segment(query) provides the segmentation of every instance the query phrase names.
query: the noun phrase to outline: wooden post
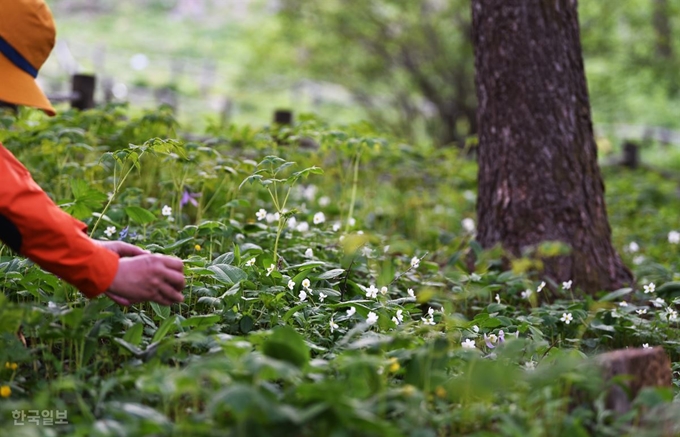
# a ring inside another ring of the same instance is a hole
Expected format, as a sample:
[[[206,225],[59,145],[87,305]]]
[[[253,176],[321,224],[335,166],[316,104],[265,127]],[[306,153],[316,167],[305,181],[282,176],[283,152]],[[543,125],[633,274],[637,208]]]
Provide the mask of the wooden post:
[[[72,87],[73,97],[71,101],[71,107],[81,110],[90,109],[94,107],[94,96],[96,80],[94,75],[89,75],[75,74],[72,78]]]
[[[274,117],[274,123],[280,125],[291,125],[293,121],[293,115],[292,111],[288,110],[280,110],[275,110]]]
[[[599,355],[596,360],[603,370],[604,378],[608,380],[619,375],[630,375],[630,379],[624,382],[629,390],[624,390],[621,386],[615,385],[608,391],[605,403],[607,408],[623,414],[630,410],[632,402],[643,387],[672,387],[672,373],[669,359],[662,347],[653,348],[642,348],[618,350]]]
[[[632,169],[636,169],[639,165],[639,150],[637,145],[632,142],[628,141],[623,144],[623,158],[622,165]]]

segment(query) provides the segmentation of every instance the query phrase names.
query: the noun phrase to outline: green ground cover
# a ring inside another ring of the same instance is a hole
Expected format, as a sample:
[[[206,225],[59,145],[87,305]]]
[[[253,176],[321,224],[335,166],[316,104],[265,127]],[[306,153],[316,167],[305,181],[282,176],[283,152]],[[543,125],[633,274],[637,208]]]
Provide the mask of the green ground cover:
[[[169,308],[147,303],[124,309],[105,298],[88,301],[75,290],[4,248],[0,253],[0,425],[3,435],[121,436],[126,435],[342,436],[547,435],[659,435],[662,418],[677,414],[677,372],[671,389],[645,391],[630,414],[619,417],[603,407],[604,386],[588,361],[595,354],[620,347],[662,346],[675,362],[678,358],[678,212],[677,182],[651,171],[603,167],[614,243],[638,278],[635,287],[584,298],[566,284],[547,284],[527,269],[536,259],[519,259],[505,272],[499,250],[481,251],[474,239],[476,165],[456,148],[439,149],[408,145],[363,124],[332,126],[308,116],[292,128],[232,126],[212,129],[207,141],[186,141],[173,117],[163,109],[132,117],[124,106],[83,112],[65,112],[51,120],[32,110],[0,117],[0,141],[28,166],[35,178],[63,208],[88,223],[95,238],[127,240],[154,252],[176,255],[184,260],[187,279],[184,303]],[[13,410],[67,410],[67,426],[14,426]],[[538,249],[543,256],[557,255],[564,247],[548,244]],[[313,139],[316,147],[298,147],[300,138]],[[557,298],[550,304],[543,298],[550,288]],[[477,256],[470,272],[466,263],[471,252]],[[677,160],[677,151],[663,149],[667,156]]]

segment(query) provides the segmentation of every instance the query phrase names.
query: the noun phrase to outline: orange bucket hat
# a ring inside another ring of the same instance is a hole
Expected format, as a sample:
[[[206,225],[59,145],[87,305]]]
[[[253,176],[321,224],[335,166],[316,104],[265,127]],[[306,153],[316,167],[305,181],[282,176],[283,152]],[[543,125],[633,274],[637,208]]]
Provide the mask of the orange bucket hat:
[[[55,111],[48,99],[38,85],[35,79],[40,69],[48,57],[55,43],[56,30],[51,12],[43,0],[0,0],[0,101],[17,105],[36,107],[51,115],[55,115]]]

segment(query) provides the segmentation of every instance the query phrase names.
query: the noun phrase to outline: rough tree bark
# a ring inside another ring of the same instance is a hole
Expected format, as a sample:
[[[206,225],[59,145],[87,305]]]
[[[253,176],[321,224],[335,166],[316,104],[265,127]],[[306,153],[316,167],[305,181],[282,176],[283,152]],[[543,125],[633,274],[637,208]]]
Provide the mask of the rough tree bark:
[[[478,110],[479,146],[478,241],[486,248],[499,244],[515,256],[543,241],[561,241],[571,245],[571,255],[545,259],[543,275],[557,281],[571,280],[586,293],[616,289],[632,282],[633,277],[611,244],[611,232],[606,212],[603,181],[599,170],[581,49],[576,0],[473,0],[472,4]]]

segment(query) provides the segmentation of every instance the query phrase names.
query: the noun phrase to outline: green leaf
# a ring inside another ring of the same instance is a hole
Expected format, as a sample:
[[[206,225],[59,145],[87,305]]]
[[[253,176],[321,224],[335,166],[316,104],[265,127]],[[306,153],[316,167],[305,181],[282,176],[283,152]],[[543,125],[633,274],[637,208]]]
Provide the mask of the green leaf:
[[[156,315],[160,317],[162,319],[166,319],[169,317],[170,313],[170,307],[168,306],[162,306],[158,304],[155,302],[150,302],[150,305]]]
[[[223,283],[228,285],[232,285],[238,283],[243,280],[247,278],[247,274],[242,270],[237,267],[226,264],[216,264],[208,267],[208,269],[214,273],[214,278]]]
[[[599,299],[599,302],[605,302],[612,301],[619,298],[620,297],[628,294],[632,292],[632,288],[623,288],[609,293]]]
[[[165,319],[161,324],[155,333],[152,339],[152,342],[156,342],[162,340],[170,330],[172,328],[176,326],[175,322],[177,318],[176,314],[171,316]]]
[[[310,356],[310,350],[303,338],[296,330],[289,326],[275,327],[272,334],[267,338],[262,346],[263,353],[269,357],[288,362],[300,368],[304,367],[309,362]]]
[[[342,275],[345,271],[344,269],[339,268],[337,269],[333,269],[323,273],[316,277],[316,279],[320,279],[324,280],[336,278]]]
[[[140,344],[142,339],[143,329],[143,323],[136,323],[133,327],[128,329],[122,339],[131,344],[136,346]]]
[[[196,329],[203,329],[212,326],[220,320],[220,315],[200,315],[192,317],[181,322],[181,327],[192,327]]]
[[[125,213],[135,222],[142,225],[148,224],[152,222],[156,219],[155,215],[149,211],[143,208],[136,206],[130,206],[125,208]]]

